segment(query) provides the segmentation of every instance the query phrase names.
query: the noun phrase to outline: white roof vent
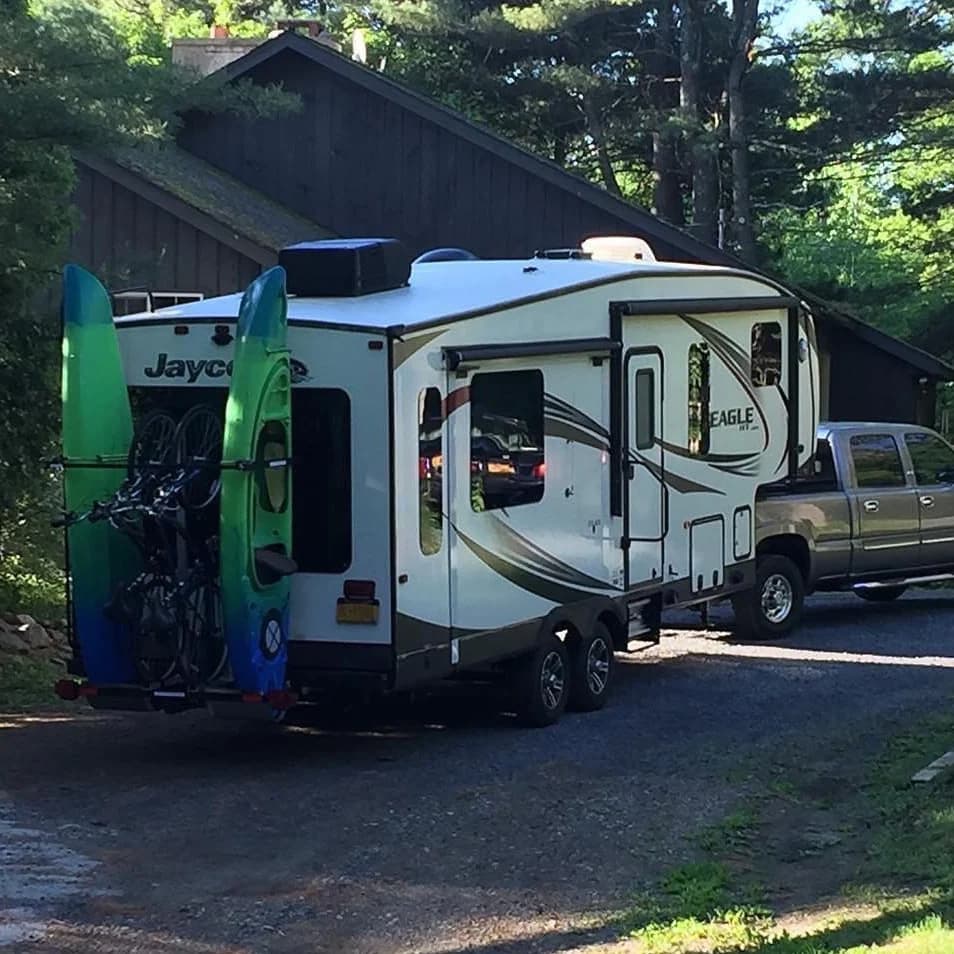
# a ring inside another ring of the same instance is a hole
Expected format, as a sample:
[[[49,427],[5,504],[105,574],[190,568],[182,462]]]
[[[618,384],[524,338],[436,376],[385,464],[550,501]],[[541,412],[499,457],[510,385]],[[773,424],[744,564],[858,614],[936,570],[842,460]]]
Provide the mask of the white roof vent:
[[[592,260],[631,263],[635,261],[648,262],[655,262],[656,258],[651,248],[645,240],[632,236],[600,236],[585,240],[582,244],[582,251],[590,256]]]

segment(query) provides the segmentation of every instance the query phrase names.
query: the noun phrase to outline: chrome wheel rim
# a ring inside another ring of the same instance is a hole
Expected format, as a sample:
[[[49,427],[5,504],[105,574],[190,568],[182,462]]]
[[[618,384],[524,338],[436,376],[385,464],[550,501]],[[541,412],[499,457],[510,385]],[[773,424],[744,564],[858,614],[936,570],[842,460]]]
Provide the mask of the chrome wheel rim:
[[[598,696],[604,692],[608,683],[610,668],[610,650],[603,638],[596,638],[591,643],[588,650],[586,661],[586,676],[588,685],[593,695]]]
[[[794,598],[792,586],[789,580],[781,574],[771,574],[764,582],[762,587],[761,600],[762,613],[766,620],[774,624],[782,623],[789,615],[792,609]]]
[[[540,687],[542,701],[547,709],[551,711],[557,709],[563,697],[565,682],[565,668],[562,656],[558,651],[552,650],[545,656],[541,669]]]

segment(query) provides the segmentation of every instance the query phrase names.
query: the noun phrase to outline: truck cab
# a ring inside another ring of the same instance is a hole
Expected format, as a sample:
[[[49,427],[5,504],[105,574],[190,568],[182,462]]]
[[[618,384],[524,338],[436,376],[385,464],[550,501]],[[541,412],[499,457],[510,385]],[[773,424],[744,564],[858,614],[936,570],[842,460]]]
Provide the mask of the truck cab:
[[[896,600],[910,584],[954,577],[954,447],[931,429],[909,424],[837,422],[819,426],[815,458],[796,482],[765,487],[759,493],[756,509],[757,573],[756,586],[733,600],[740,629],[753,637],[783,636],[797,624],[804,595],[817,591],[852,590],[867,601]]]

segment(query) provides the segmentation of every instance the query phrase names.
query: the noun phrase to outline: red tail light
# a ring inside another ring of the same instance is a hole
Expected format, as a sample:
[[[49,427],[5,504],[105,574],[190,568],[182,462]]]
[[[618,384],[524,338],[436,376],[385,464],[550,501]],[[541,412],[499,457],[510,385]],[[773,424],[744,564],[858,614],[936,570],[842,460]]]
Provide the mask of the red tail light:
[[[297,701],[297,695],[291,691],[285,690],[272,690],[265,694],[265,701],[275,709],[282,710],[286,710],[292,708]]]
[[[344,587],[343,591],[345,599],[352,600],[374,600],[375,597],[376,585],[374,581],[357,580],[348,580],[344,582]]]
[[[545,477],[546,471],[546,462],[542,462],[533,467],[533,477],[541,479]]]
[[[263,698],[261,694],[252,692],[253,693],[243,693],[240,700],[244,703],[258,703],[262,702]]]
[[[67,679],[61,679],[56,682],[54,686],[54,693],[61,699],[67,701],[74,701],[79,698],[79,685],[74,681]]]

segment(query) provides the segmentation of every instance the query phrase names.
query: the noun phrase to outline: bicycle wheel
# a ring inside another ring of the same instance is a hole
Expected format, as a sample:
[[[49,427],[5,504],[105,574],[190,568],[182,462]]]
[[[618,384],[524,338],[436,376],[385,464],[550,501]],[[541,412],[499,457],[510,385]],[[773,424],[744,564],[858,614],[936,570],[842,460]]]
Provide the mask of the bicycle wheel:
[[[175,433],[176,460],[182,471],[188,475],[187,481],[179,492],[179,502],[185,509],[194,511],[203,509],[213,502],[219,491],[221,481],[218,466],[221,461],[223,441],[223,423],[221,414],[207,405],[198,405],[189,409],[180,421]]]
[[[175,588],[174,579],[163,575],[149,575],[144,580],[138,596],[138,617],[132,629],[137,668],[143,681],[148,685],[164,684],[175,672],[177,662],[182,654],[182,632],[175,615],[167,606],[169,599]]]
[[[135,429],[127,460],[127,475],[130,480],[140,479],[145,480],[155,476],[155,469],[174,463],[176,422],[174,418],[166,412],[157,409],[146,414]]]
[[[222,619],[221,596],[217,581],[211,578],[205,580],[184,596],[181,608],[181,623],[184,634],[184,646],[183,667],[189,686],[198,687],[214,683],[224,672],[227,660],[227,647]]]

